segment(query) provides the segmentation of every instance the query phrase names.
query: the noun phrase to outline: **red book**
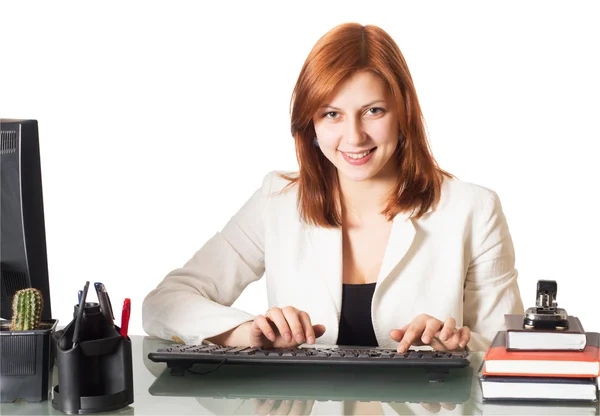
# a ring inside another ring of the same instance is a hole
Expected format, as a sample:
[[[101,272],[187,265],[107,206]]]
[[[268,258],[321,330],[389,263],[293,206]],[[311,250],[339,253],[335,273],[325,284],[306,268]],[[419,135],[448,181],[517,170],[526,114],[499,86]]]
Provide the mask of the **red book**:
[[[506,351],[506,331],[499,331],[493,341],[491,346],[484,356],[484,366],[481,373],[485,376],[515,376],[538,377],[598,377],[600,373],[600,334],[591,332],[586,333],[586,345],[583,351]]]

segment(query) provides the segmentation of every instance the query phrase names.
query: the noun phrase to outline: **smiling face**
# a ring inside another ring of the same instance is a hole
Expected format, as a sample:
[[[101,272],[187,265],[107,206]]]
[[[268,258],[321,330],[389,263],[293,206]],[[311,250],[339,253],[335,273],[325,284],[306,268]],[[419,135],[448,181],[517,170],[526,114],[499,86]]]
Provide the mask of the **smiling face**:
[[[393,156],[398,143],[399,129],[396,108],[390,90],[381,78],[369,71],[359,71],[338,85],[326,102],[319,109],[313,117],[313,121],[320,149],[323,153],[336,167],[339,175],[343,175],[348,180],[359,182],[394,174],[397,161]]]

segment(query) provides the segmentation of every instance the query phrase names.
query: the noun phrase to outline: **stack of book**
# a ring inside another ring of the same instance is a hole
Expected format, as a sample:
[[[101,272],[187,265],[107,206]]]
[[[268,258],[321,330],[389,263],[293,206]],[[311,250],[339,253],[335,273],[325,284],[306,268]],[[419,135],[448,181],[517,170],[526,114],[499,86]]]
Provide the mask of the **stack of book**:
[[[600,375],[600,333],[585,332],[578,318],[570,316],[568,330],[525,329],[523,325],[523,315],[505,315],[507,330],[498,332],[484,357],[480,377],[483,399],[487,401],[492,400],[531,400],[598,401],[598,379]]]

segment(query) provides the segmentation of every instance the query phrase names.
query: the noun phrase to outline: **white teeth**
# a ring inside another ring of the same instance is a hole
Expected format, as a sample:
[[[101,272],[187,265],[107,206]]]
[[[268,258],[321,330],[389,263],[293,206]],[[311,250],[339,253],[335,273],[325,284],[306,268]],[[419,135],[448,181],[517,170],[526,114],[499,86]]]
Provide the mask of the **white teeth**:
[[[359,159],[363,157],[364,157],[370,153],[370,150],[359,154],[352,154],[346,153],[347,156],[353,159]]]

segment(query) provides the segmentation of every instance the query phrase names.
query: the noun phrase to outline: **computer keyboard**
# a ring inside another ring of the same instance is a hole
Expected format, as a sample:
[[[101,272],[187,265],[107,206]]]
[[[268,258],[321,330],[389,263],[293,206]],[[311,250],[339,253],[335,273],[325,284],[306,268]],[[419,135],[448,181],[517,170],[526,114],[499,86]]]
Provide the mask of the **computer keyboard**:
[[[159,348],[155,353],[149,353],[148,358],[156,362],[165,362],[170,368],[185,369],[194,364],[212,363],[219,364],[249,364],[328,365],[383,366],[391,368],[422,367],[430,370],[446,372],[449,368],[462,368],[470,365],[470,360],[466,351],[445,352],[425,350],[417,351],[410,350],[405,353],[398,353],[395,349],[338,347],[326,348],[313,347],[281,348],[268,349],[248,347],[230,347],[214,345],[186,345],[177,344],[164,348]]]

